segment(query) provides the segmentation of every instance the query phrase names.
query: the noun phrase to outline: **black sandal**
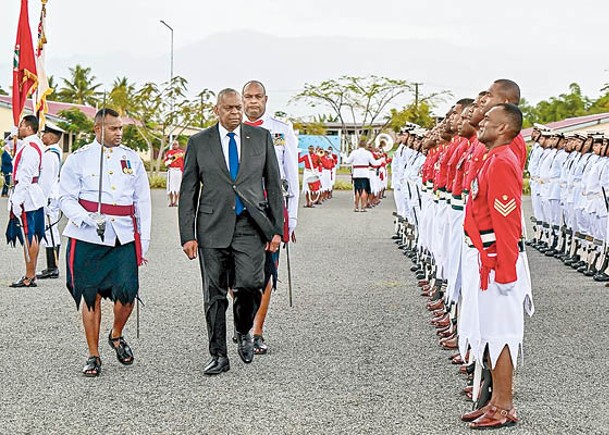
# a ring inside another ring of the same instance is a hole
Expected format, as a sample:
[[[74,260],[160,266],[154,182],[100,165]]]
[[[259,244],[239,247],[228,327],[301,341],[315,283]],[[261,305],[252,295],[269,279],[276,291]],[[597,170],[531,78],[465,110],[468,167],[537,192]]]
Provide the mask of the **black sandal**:
[[[108,339],[109,344],[116,352],[117,357],[118,361],[124,365],[131,365],[134,360],[133,352],[122,336],[112,338],[112,329],[109,334]],[[118,342],[118,346],[113,345],[116,342]]]
[[[99,356],[92,356],[87,359],[86,364],[83,369],[83,375],[87,377],[96,377],[100,375],[101,371],[101,360]]]
[[[256,355],[260,355],[265,354],[267,353],[269,349],[265,342],[263,337],[260,335],[254,335],[253,343],[254,347],[254,352]]]
[[[30,278],[26,276],[23,276],[23,277],[16,281],[10,284],[10,287],[15,288],[21,288],[26,287],[28,288],[32,287],[37,287],[36,278]]]

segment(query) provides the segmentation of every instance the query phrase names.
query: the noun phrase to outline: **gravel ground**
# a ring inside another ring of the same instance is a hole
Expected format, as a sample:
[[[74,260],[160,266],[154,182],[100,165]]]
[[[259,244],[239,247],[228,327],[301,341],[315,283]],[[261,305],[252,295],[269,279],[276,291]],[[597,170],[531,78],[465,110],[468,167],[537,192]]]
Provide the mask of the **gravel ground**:
[[[465,381],[447,361],[448,351],[440,350],[407,262],[391,241],[393,200],[389,196],[383,205],[362,215],[351,212],[351,192],[336,192],[334,200],[315,209],[300,209],[299,239],[292,249],[294,308],[288,306],[285,256],[282,260],[279,288],[275,294],[265,333],[272,352],[245,367],[230,342],[231,371],[210,379],[201,373],[208,359],[198,265],[185,259],[178,242],[176,210],[165,207],[163,191],[153,191],[154,220],[150,262],[141,272],[142,289],[141,336],[136,339],[134,316],[124,332],[137,357],[134,366],[122,367],[104,340],[110,325],[110,304],[104,303],[102,334],[103,375],[96,379],[83,378],[80,372],[87,355],[80,318],[62,280],[41,282],[37,289],[21,290],[6,287],[23,273],[20,249],[0,248],[0,434],[8,434],[342,434],[457,434],[470,432],[457,417],[471,406],[458,394]],[[533,251],[530,255],[537,314],[526,322],[525,363],[519,367],[516,382],[516,404],[522,424],[499,433],[526,434],[609,434],[609,394],[603,373],[608,373],[607,295],[609,290]],[[0,222],[6,223],[6,201],[1,200]]]

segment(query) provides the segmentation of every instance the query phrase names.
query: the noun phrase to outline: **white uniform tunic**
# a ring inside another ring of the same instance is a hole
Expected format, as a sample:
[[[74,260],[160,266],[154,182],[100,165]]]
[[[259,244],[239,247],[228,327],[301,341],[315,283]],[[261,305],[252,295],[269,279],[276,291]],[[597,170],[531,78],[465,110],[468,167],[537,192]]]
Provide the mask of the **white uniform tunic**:
[[[270,133],[272,137],[282,179],[287,181],[288,189],[288,195],[287,208],[289,219],[289,229],[290,233],[296,228],[299,196],[298,155],[298,140],[291,125],[266,114],[261,118],[262,122],[261,127],[267,129]]]
[[[10,204],[20,206],[26,212],[37,210],[46,205],[48,199],[41,186],[36,180],[40,175],[42,165],[41,158],[47,148],[44,145],[36,135],[32,135],[25,138],[21,141],[20,146],[16,151],[14,163],[16,165],[14,169],[14,188],[9,200]],[[21,156],[17,163],[17,156]],[[36,149],[40,150],[40,154]]]
[[[45,237],[40,244],[47,247],[55,247],[60,245],[60,236],[58,228],[58,224],[60,208],[59,201],[59,178],[62,156],[62,151],[58,143],[49,146],[43,155],[41,173],[39,183],[48,199],[45,209],[45,224],[46,228]]]
[[[400,144],[394,153],[391,165],[392,170],[391,183],[394,193],[394,199],[396,207],[396,211],[399,216],[404,216],[405,212],[403,207],[404,199],[402,189],[402,179],[404,171],[404,164],[402,160],[402,156],[404,149],[404,144]]]
[[[370,178],[370,174],[369,165],[380,165],[384,160],[384,158],[378,160],[374,158],[373,154],[368,150],[364,148],[359,148],[352,151],[346,160],[345,163],[349,165],[353,165],[353,173],[352,171],[353,178]]]
[[[69,221],[64,230],[64,236],[99,245],[115,246],[117,237],[122,245],[134,241],[134,230],[131,216],[108,216],[103,242],[97,234],[95,226],[87,225],[86,221],[90,220],[88,211],[79,204],[79,199],[97,202],[99,189],[100,151],[100,144],[96,140],[71,154],[66,160],[62,168],[60,178],[60,206]],[[102,203],[113,205],[135,205],[135,214],[142,243],[142,256],[146,253],[150,241],[151,215],[150,188],[144,165],[136,152],[121,145],[113,148],[104,148],[102,191]]]

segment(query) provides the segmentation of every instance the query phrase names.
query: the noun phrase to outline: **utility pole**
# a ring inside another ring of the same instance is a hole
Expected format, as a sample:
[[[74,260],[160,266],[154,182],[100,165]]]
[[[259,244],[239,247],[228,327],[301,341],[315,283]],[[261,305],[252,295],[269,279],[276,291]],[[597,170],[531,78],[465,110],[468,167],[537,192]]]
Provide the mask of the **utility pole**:
[[[421,86],[424,84],[422,83],[413,83],[413,84],[415,88],[415,108],[418,114],[419,96],[419,86]]]
[[[174,104],[173,84],[174,72],[174,29],[168,24],[163,20],[159,22],[169,29],[171,33],[171,44],[170,67],[170,83],[169,83],[171,95],[171,99],[170,103],[171,107],[171,118],[173,118]],[[169,125],[170,129],[169,147],[170,149],[173,142],[173,129],[172,125]]]

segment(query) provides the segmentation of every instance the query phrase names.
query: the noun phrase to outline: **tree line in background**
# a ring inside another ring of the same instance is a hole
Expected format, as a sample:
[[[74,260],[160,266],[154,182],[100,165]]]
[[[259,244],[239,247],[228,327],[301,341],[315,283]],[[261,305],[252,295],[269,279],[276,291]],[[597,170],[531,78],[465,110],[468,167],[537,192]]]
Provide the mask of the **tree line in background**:
[[[524,116],[524,127],[529,127],[536,123],[545,124],[562,120],[568,118],[595,114],[609,112],[609,84],[605,84],[601,91],[603,93],[599,98],[595,99],[590,98],[582,94],[580,85],[576,83],[571,83],[568,88],[568,92],[539,102],[534,105],[529,104],[524,97],[521,101],[520,106]]]
[[[128,119],[123,132],[123,144],[133,149],[150,152],[151,171],[154,175],[159,172],[164,151],[170,146],[168,137],[174,137],[183,144],[186,139],[183,133],[190,126],[206,127],[212,124],[215,119],[213,115],[214,93],[208,89],[203,89],[193,98],[188,98],[188,81],[184,78],[176,75],[171,81],[159,84],[148,82],[138,86],[124,77],[117,77],[107,91],[102,91],[102,85],[92,73],[91,68],[77,65],[69,70],[69,77],[60,79],[60,83],[56,83],[54,76],[49,76],[49,84],[53,91],[47,100],[99,107],[110,107]],[[79,108],[72,108],[58,113],[66,120],[59,125],[75,136],[74,149],[93,141],[93,122]]]
[[[123,143],[133,149],[150,151],[151,169],[154,174],[160,170],[162,155],[169,145],[168,137],[173,136],[183,144],[187,138],[183,134],[186,128],[194,126],[204,128],[216,121],[213,113],[214,93],[206,88],[200,91],[195,98],[188,98],[188,81],[177,75],[172,81],[159,84],[151,82],[138,86],[124,77],[117,77],[105,93],[89,67],[77,65],[69,70],[69,76],[57,83],[53,76],[49,76],[49,84],[54,90],[48,100],[99,107],[104,106],[113,108],[132,121],[124,128]],[[329,122],[338,123],[346,137],[350,125],[357,124],[361,127],[355,130],[356,141],[362,135],[367,135],[373,130],[372,125],[380,126],[377,131],[387,129],[397,131],[409,121],[428,128],[433,126],[438,119],[432,113],[439,103],[453,95],[448,91],[426,94],[420,91],[419,84],[406,81],[371,75],[366,77],[348,76],[326,80],[316,84],[306,83],[303,89],[289,101],[302,102],[313,108],[323,108],[327,112],[307,120],[290,118],[286,112],[276,112],[278,116],[290,119],[301,133],[322,135],[326,132],[325,124]],[[609,112],[609,83],[601,89],[602,94],[597,100],[584,96],[578,83],[571,83],[567,92],[532,105],[523,97],[520,106],[525,117],[525,128],[535,123],[548,123],[572,117]],[[66,121],[61,126],[75,135],[74,149],[93,140],[93,122],[78,109],[74,108],[59,113]],[[410,103],[398,109],[398,102],[409,98]],[[0,95],[8,94],[0,86]]]

